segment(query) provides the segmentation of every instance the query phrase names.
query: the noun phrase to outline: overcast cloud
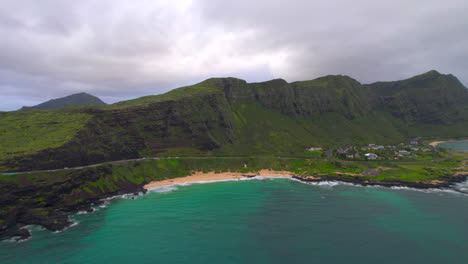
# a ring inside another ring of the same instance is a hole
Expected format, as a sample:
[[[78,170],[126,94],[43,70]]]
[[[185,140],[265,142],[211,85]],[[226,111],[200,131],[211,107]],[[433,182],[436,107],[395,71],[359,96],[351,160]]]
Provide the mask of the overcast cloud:
[[[232,1],[210,0],[25,0],[3,0],[0,5],[0,110],[15,110],[24,105],[33,105],[49,99],[84,91],[98,96],[108,103],[144,95],[161,93],[180,86],[194,83],[210,77],[232,76],[252,81],[262,81],[281,77],[289,81],[311,79],[330,74],[348,74],[362,83],[402,79],[433,69],[456,75],[466,85],[468,81],[468,20],[466,16],[468,0],[433,1],[429,0],[398,0],[386,1],[364,0],[334,0],[322,1],[300,0],[240,0]]]

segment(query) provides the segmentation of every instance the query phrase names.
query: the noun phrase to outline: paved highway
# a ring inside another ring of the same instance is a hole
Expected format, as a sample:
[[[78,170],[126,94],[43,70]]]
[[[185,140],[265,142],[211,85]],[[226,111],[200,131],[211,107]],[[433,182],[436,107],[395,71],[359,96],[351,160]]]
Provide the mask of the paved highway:
[[[129,159],[125,160],[113,161],[106,162],[83,166],[69,168],[67,167],[60,169],[42,170],[30,171],[16,172],[12,172],[0,173],[2,175],[26,174],[46,172],[52,172],[72,170],[77,170],[111,164],[122,164],[130,162],[141,161],[155,160],[170,159],[232,159],[255,158],[269,158],[292,159],[308,159],[303,157],[282,157],[260,156],[236,157],[222,157],[216,156],[218,157],[147,157],[135,159]]]

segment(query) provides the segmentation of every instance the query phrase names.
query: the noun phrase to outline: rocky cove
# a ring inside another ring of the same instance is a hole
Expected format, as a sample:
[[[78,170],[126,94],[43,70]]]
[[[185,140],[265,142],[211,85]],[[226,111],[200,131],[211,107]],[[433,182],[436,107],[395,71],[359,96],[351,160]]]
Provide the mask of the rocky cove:
[[[144,97],[102,106],[89,106],[51,110],[24,110],[0,113],[0,143],[0,171],[7,172],[46,170],[53,169],[57,171],[0,175],[0,239],[29,236],[23,226],[37,224],[53,231],[60,230],[70,224],[69,216],[75,212],[92,210],[90,205],[112,196],[146,191],[143,186],[150,182],[183,177],[196,172],[223,172],[254,173],[263,169],[291,172],[297,180],[307,182],[338,181],[361,185],[402,186],[421,189],[436,188],[447,188],[467,178],[459,168],[461,161],[467,158],[461,154],[455,157],[441,160],[415,160],[410,163],[391,162],[387,164],[338,161],[316,157],[306,151],[307,146],[321,146],[327,148],[375,143],[392,144],[405,141],[414,136],[427,138],[442,137],[453,138],[466,137],[468,92],[455,76],[431,71],[405,80],[364,85],[348,76],[330,75],[312,80],[289,83],[280,79],[259,83],[251,83],[235,78],[212,78],[197,84],[176,89],[164,94]],[[147,157],[180,157],[184,159],[151,160],[109,164],[74,170],[60,170],[65,168]],[[380,176],[364,175],[364,170],[391,165],[391,170],[381,172]]]
[[[56,173],[53,181],[47,182],[34,180],[35,177],[19,177],[18,182],[6,185],[2,181],[0,187],[1,215],[0,240],[10,239],[23,240],[31,236],[30,231],[24,226],[33,225],[40,225],[51,231],[60,231],[73,224],[71,216],[79,211],[93,212],[92,206],[98,206],[105,202],[108,198],[120,195],[146,193],[145,185],[150,181],[160,181],[169,178],[139,177],[137,172],[142,164],[132,164],[127,176],[121,177],[116,167],[110,166],[105,166],[64,173]],[[437,180],[426,182],[412,182],[393,180],[374,180],[367,177],[349,175],[343,176],[321,174],[312,176],[300,175],[290,172],[282,172],[299,181],[306,183],[339,182],[362,186],[403,187],[418,189],[453,189],[454,184],[468,180],[468,174],[461,173],[448,177],[442,177]],[[268,176],[268,174],[255,172],[247,173],[235,173],[238,177],[251,178],[259,176]],[[100,182],[101,186],[92,183]],[[177,174],[176,170],[171,172]]]

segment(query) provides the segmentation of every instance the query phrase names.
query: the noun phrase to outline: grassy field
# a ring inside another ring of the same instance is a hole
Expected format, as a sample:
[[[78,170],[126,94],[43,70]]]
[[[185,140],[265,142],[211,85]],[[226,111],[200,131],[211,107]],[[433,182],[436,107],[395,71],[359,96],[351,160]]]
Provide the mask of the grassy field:
[[[85,126],[92,116],[87,114],[70,112],[54,111],[29,110],[25,111],[6,112],[0,113],[0,137],[1,141],[0,148],[0,158],[6,156],[11,157],[34,153],[47,148],[55,148],[60,146],[72,139],[79,130]]]

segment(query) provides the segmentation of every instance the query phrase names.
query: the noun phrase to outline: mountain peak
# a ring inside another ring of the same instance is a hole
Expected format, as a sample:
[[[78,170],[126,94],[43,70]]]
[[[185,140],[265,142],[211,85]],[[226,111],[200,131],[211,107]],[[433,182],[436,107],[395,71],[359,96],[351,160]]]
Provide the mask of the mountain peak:
[[[78,106],[91,105],[95,106],[99,105],[103,105],[107,104],[97,97],[84,92],[79,92],[81,93],[76,93],[71,95],[55,99],[52,99],[46,102],[30,107],[24,107],[21,109],[27,109],[48,110],[53,110],[62,108],[70,106]]]
[[[427,72],[421,75],[441,75],[441,73],[436,70],[431,70]]]

